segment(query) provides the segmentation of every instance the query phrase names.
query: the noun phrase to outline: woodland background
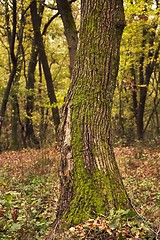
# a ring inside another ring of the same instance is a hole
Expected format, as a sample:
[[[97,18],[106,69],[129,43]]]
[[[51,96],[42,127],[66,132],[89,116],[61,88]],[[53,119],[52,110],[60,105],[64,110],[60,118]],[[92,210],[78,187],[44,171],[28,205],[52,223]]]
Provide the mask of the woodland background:
[[[39,147],[44,145],[53,143],[55,134],[55,114],[52,114],[53,109],[61,108],[70,82],[68,48],[61,19],[56,10],[56,3],[53,1],[49,1],[43,5],[44,0],[40,2],[37,11],[41,11],[40,16],[38,29],[42,32],[44,52],[48,65],[44,66],[37,46],[34,42],[34,30],[30,12],[28,8],[30,2],[24,1],[18,1],[16,5],[9,1],[1,1],[1,5],[0,48],[1,53],[0,66],[0,87],[1,121],[0,129],[1,139],[1,150],[6,150],[10,149],[15,150],[25,147]],[[133,143],[136,139],[158,142],[160,128],[159,111],[160,113],[159,96],[160,77],[159,66],[159,9],[158,2],[154,1],[125,1],[126,26],[123,34],[123,38],[121,46],[121,59],[112,115],[113,117],[113,135],[117,144],[120,141],[125,144]],[[73,13],[75,18],[78,31],[79,25],[79,3],[76,1],[72,6]]]

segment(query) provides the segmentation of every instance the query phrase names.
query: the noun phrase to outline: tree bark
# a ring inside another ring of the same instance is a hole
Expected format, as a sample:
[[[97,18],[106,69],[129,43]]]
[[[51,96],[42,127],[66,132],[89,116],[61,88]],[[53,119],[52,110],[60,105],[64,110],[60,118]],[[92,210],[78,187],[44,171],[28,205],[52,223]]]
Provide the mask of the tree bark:
[[[34,88],[35,78],[34,76],[37,63],[37,58],[38,54],[37,50],[34,39],[32,42],[32,44],[31,57],[29,62],[28,71],[28,76],[26,86],[27,91],[28,89],[26,108],[26,115],[27,113],[26,120],[26,135],[25,137],[27,141],[29,146],[31,147],[34,145],[39,148],[40,146],[39,140],[37,138],[34,132],[33,122],[32,120],[34,105]]]
[[[11,132],[12,130],[11,137],[12,141],[11,142],[11,149],[14,150],[18,150],[21,144],[19,143],[21,142],[19,136],[18,137],[18,132],[19,122],[21,127],[20,112],[18,100],[18,95],[19,83],[21,75],[22,65],[22,60],[18,63],[17,67],[17,71],[14,80],[13,85],[13,89],[11,91],[11,102],[12,106],[11,111],[12,112],[11,117]]]
[[[122,33],[125,23],[123,5],[123,0],[108,1],[104,0],[87,0],[81,2],[81,15],[80,42],[70,87],[63,110],[63,117],[61,125],[61,153],[60,176],[60,197],[57,212],[57,221],[61,221],[67,224],[77,224],[86,220],[89,218],[108,213],[109,209],[114,208],[130,208],[130,202],[122,182],[121,177],[115,159],[111,138],[111,115],[113,96],[115,88],[119,62],[119,52]]]
[[[18,101],[17,96],[15,93],[12,97],[12,111],[11,122],[12,130],[12,134],[11,149],[13,150],[17,150],[19,149],[18,134],[18,122],[19,124],[18,120],[19,122],[18,109]]]
[[[70,74],[72,75],[76,53],[78,41],[78,37],[77,32],[78,34],[76,27],[74,19],[72,14],[71,5],[68,1],[69,0],[57,0],[57,4],[58,10],[61,16],[62,20],[64,26],[65,34],[67,40],[69,52],[70,64]]]

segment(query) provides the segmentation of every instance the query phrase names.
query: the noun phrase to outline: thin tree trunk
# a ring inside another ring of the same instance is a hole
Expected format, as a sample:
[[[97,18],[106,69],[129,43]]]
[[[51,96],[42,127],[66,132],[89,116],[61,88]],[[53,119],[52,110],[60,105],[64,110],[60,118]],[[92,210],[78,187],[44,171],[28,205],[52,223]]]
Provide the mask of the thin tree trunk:
[[[140,59],[139,76],[140,93],[140,97],[137,113],[137,132],[138,138],[139,140],[143,140],[144,123],[144,115],[145,105],[147,93],[147,86],[144,87],[140,87],[145,84],[145,79],[143,69],[144,71],[144,57],[143,55]]]
[[[132,93],[133,107],[133,111],[136,123],[137,123],[138,107],[137,92],[137,80],[135,70],[133,65],[131,69],[130,69],[132,77],[133,77],[133,81],[131,91],[132,89]]]
[[[32,47],[31,56],[28,68],[28,76],[26,86],[27,91],[28,89],[26,108],[26,115],[27,113],[26,122],[26,135],[25,137],[27,141],[28,139],[28,143],[31,148],[34,143],[35,147],[39,147],[39,142],[34,132],[32,117],[33,113],[34,105],[34,87],[35,79],[34,75],[36,67],[37,62],[37,58],[38,54],[34,40],[32,43]],[[33,144],[32,143],[33,141]]]
[[[40,17],[38,13],[37,12],[37,5],[35,0],[33,0],[30,6],[32,22],[34,31],[34,37],[35,41],[42,65],[46,81],[48,95],[52,109],[53,121],[54,121],[55,129],[56,133],[57,131],[57,129],[60,122],[60,120],[58,108],[59,107],[55,106],[52,105],[56,105],[57,101],[53,85],[52,77],[51,74],[45,49],[43,42],[43,39],[40,30]]]
[[[145,132],[146,131],[149,124],[155,112],[156,115],[157,125],[157,130],[159,128],[158,125],[159,127],[158,122],[158,117],[157,119],[158,115],[157,112],[157,108],[160,102],[160,98],[157,102],[154,102],[154,108],[153,108],[151,113],[149,117],[145,127],[144,128],[144,134]]]
[[[11,31],[9,23],[10,19],[9,20],[8,9],[8,2],[5,2],[5,7],[6,13],[5,11],[6,23],[8,37],[8,41],[10,49],[10,54],[12,62],[12,68],[7,85],[6,89],[5,90],[1,106],[0,113],[0,134],[1,136],[2,128],[2,127],[6,110],[8,99],[10,92],[10,91],[14,78],[16,74],[17,66],[17,58],[15,55],[14,48],[15,44],[16,32],[16,27],[17,23],[16,18],[17,14],[16,5],[16,1],[14,0],[13,3],[13,14],[12,12],[13,28],[11,33]]]
[[[27,91],[28,89],[26,108],[26,115],[27,113],[26,122],[26,136],[25,136],[28,141],[29,146],[32,147],[33,145],[37,147],[38,148],[40,147],[40,143],[38,139],[35,134],[34,129],[32,117],[33,116],[34,104],[34,93],[35,77],[35,73],[37,62],[38,52],[37,47],[35,41],[35,39],[32,40],[32,45],[31,56],[28,67],[28,76],[26,86]],[[44,0],[39,3],[39,8],[38,8],[40,16],[39,19],[39,25],[41,25],[44,8],[44,4],[43,6]]]
[[[45,142],[46,144],[46,137],[47,137],[46,133],[48,125],[48,121],[47,120],[49,112],[49,109],[44,107],[45,106],[41,106],[40,109],[41,117],[40,122],[40,126],[39,135],[42,147],[43,146]],[[40,60],[39,61],[39,86],[40,86],[38,90],[38,92],[41,100],[43,98],[42,89],[41,90],[42,80],[42,68]]]
[[[57,2],[58,10],[61,16],[63,23],[65,31],[65,33],[68,45],[69,52],[70,64],[70,73],[72,76],[72,73],[74,65],[75,58],[77,49],[78,39],[77,31],[74,19],[72,14],[71,5],[68,0],[56,0]]]
[[[6,111],[6,107],[7,105],[8,99],[10,92],[11,87],[16,73],[17,68],[17,64],[15,61],[15,65],[14,63],[9,79],[9,80],[7,84],[7,87],[6,87],[2,102],[1,108],[0,111],[0,136],[1,134],[2,128],[4,117]]]
[[[12,24],[13,22],[12,32],[10,26],[10,21],[11,21],[8,13],[9,11],[9,2],[7,1],[5,1],[5,13],[6,27],[8,40],[10,51],[10,56],[12,63],[11,72],[9,78],[4,94],[0,111],[0,137],[2,132],[2,127],[6,110],[7,106],[7,104],[10,92],[14,79],[16,75],[18,63],[18,59],[20,52],[21,54],[21,49],[23,37],[24,23],[24,14],[22,14],[20,21],[20,25],[18,33],[17,32],[17,5],[16,0],[13,0],[12,5]],[[18,35],[18,47],[17,45],[15,49],[16,36]],[[17,49],[17,51],[14,50]]]
[[[19,146],[18,137],[18,125],[19,121],[18,114],[18,101],[17,96],[15,93],[12,98],[13,98],[12,101],[13,101],[12,104],[12,114],[11,118],[12,132],[12,136],[11,149],[14,150],[18,150]]]
[[[143,140],[144,136],[144,115],[146,102],[147,96],[148,88],[151,78],[156,62],[159,55],[160,45],[160,43],[159,43],[153,55],[152,49],[151,51],[150,49],[148,53],[148,58],[149,60],[152,56],[152,60],[145,66],[144,65],[144,53],[142,57],[141,55],[140,62],[139,75],[140,93],[140,98],[137,113],[137,132],[138,138],[139,140]],[[149,40],[150,48],[151,50],[154,44],[155,34],[155,31],[150,37],[150,42]],[[142,44],[143,48],[145,47],[146,42],[145,38],[147,33],[146,31],[148,30],[144,29],[143,36],[144,40]],[[153,27],[156,29],[157,25]]]
[[[119,123],[121,136],[124,136],[125,132],[124,130],[123,119],[122,114],[123,116],[123,112],[122,99],[122,84],[121,82],[118,91],[119,89]]]
[[[19,86],[19,82],[21,74],[22,66],[22,61],[19,61],[19,63],[17,67],[17,72],[14,79],[13,85],[13,89],[11,90],[12,104],[12,113],[11,118],[12,134],[11,149],[14,150],[18,150],[20,146],[20,140],[18,134],[18,126],[20,122],[21,124],[20,118],[19,107],[18,100],[18,96],[17,91]]]

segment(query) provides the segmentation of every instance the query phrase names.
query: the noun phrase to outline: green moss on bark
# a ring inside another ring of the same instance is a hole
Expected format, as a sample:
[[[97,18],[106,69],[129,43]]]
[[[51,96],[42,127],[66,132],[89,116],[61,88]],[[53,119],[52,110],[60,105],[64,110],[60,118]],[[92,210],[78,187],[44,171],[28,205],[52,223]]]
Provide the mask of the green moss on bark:
[[[71,151],[72,159],[68,159],[64,154],[62,173],[66,172],[65,168],[70,170],[69,174],[63,178],[63,182],[67,187],[62,186],[63,193],[62,200],[62,208],[64,207],[65,211],[62,218],[66,223],[73,224],[77,224],[91,218],[107,214],[111,208],[119,209],[131,207],[125,190],[123,186],[119,172],[115,160],[110,138],[111,114],[113,95],[115,87],[118,68],[120,39],[121,35],[115,28],[115,21],[116,15],[114,15],[119,9],[115,6],[118,2],[112,3],[101,0],[94,0],[95,5],[91,6],[89,11],[86,16],[82,16],[82,24],[80,34],[80,44],[71,87],[69,93],[69,105],[71,112],[71,123],[66,122],[66,128],[69,126],[71,135],[71,141],[68,148]],[[88,7],[87,2],[85,2],[83,7]],[[70,164],[74,167],[69,168]],[[71,194],[65,191],[71,191]],[[122,20],[123,18],[123,10],[122,12]],[[63,147],[67,151],[66,146]]]
[[[74,224],[78,224],[85,221],[89,218],[93,218],[99,215],[104,215],[112,208],[123,208],[127,198],[126,194],[118,190],[117,185],[116,187],[117,182],[115,176],[112,172],[108,170],[106,174],[103,170],[94,169],[91,173],[86,167],[84,160],[84,148],[83,144],[82,121],[83,117],[85,114],[85,108],[79,112],[79,108],[77,108],[77,105],[74,105],[75,109],[72,109],[72,141],[71,143],[73,156],[74,166],[74,171],[72,176],[73,186],[73,197],[70,203],[69,207],[64,215],[63,219],[68,223]],[[102,142],[103,148],[106,148],[106,157],[108,152],[106,144],[106,141]],[[94,147],[92,150],[94,154]],[[76,103],[76,100],[72,102]],[[106,138],[104,135],[104,139]]]

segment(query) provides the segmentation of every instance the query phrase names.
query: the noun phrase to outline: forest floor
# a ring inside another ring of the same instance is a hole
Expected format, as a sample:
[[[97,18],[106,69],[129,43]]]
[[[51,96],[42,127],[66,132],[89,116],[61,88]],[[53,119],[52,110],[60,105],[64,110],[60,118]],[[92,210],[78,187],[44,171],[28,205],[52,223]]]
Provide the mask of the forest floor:
[[[6,240],[10,239],[14,240],[18,239],[25,240],[36,240],[44,239],[46,235],[47,235],[51,225],[55,218],[55,212],[58,199],[59,189],[58,175],[59,157],[59,151],[53,148],[54,149],[30,150],[30,149],[17,152],[11,151],[0,153],[0,239]],[[154,232],[157,237],[160,230],[160,170],[160,149],[156,148],[142,147],[116,147],[115,150],[116,159],[126,188],[130,198],[142,225],[150,228],[152,232]],[[143,236],[143,232],[139,229],[138,234],[136,228],[132,227],[132,234],[139,237],[133,238],[123,238],[124,234],[114,236],[121,236],[119,237],[108,238],[110,237],[103,238],[102,235],[96,238],[85,238],[82,234],[86,234],[86,226],[80,225],[79,226],[71,229],[72,232],[80,231],[81,233],[81,237],[78,238],[70,237],[70,239],[157,239],[159,238],[144,238],[139,236]],[[94,220],[90,220],[87,224],[87,229],[89,229],[90,233],[95,229],[95,225],[101,227],[104,233],[104,224],[102,220],[98,219]],[[114,229],[113,220],[111,229],[107,228],[108,233],[111,237],[110,230]],[[126,226],[124,232],[128,231]]]

